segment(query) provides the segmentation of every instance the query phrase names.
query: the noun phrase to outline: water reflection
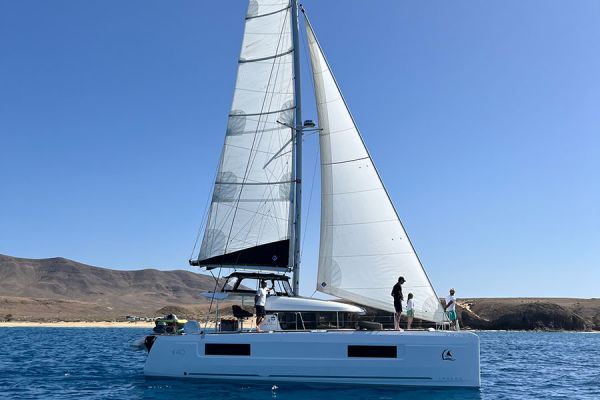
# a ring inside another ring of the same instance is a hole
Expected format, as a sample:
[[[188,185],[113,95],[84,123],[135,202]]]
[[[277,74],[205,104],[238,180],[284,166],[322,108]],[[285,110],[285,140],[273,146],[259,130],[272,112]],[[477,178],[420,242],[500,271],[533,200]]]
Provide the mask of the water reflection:
[[[143,398],[155,399],[173,396],[179,399],[193,398],[192,393],[202,393],[202,397],[222,399],[281,399],[288,400],[305,399],[324,400],[343,399],[347,400],[360,399],[392,400],[399,399],[440,400],[482,400],[481,391],[476,389],[442,389],[395,387],[360,386],[346,385],[342,387],[329,384],[314,384],[266,383],[262,384],[231,382],[211,383],[200,381],[191,381],[156,379],[148,379]]]

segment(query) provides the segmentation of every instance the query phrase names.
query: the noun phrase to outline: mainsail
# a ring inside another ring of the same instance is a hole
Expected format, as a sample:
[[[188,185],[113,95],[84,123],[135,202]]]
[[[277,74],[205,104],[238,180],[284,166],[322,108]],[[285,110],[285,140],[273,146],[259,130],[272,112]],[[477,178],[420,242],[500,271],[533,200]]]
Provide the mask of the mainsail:
[[[294,121],[293,47],[291,25],[291,12],[289,0],[250,0],[248,9],[235,89],[224,145],[217,174],[199,256],[192,264],[209,268],[223,267],[288,268],[291,229],[292,175],[292,126]]]
[[[415,301],[415,317],[431,321],[442,321],[443,313],[440,303],[391,202],[320,47],[311,26],[306,19],[307,31],[320,129],[321,177],[321,232],[317,290],[364,305],[393,312],[393,300],[390,293],[399,276],[404,276],[406,282],[403,286],[405,299],[409,292],[413,293]]]

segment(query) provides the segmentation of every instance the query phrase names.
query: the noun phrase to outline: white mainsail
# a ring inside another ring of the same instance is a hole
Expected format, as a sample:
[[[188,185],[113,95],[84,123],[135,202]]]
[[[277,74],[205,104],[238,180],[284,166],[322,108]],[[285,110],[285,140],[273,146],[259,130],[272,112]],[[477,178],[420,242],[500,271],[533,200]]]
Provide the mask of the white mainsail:
[[[321,232],[317,290],[364,305],[392,312],[394,311],[391,289],[401,275],[406,279],[403,289],[405,300],[409,292],[414,293],[415,317],[430,321],[442,321],[443,311],[439,301],[391,202],[351,115],[310,25],[307,20],[307,31],[320,129],[321,175]]]
[[[291,25],[291,12],[289,0],[250,0],[248,9],[235,89],[225,140],[199,256],[195,264],[212,268],[224,266],[239,266],[287,268],[289,263],[290,209],[292,198],[292,130],[284,125],[293,126],[294,120],[293,47]]]

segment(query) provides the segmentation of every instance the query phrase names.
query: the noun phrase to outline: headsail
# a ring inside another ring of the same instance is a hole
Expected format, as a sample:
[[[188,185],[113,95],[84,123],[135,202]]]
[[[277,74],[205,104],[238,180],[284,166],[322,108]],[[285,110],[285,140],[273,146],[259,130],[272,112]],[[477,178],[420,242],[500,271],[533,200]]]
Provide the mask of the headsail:
[[[319,125],[322,130],[320,135],[321,169],[321,234],[317,290],[364,305],[393,312],[393,299],[389,293],[400,275],[408,281],[403,285],[405,298],[410,291],[415,295],[415,317],[431,321],[441,321],[443,314],[438,298],[427,277],[389,197],[344,100],[310,25],[307,20],[307,31],[316,96]]]
[[[250,0],[246,19],[244,37],[239,61],[236,85],[223,149],[214,187],[213,194],[199,256],[193,264],[214,268],[224,266],[287,269],[289,261],[290,221],[290,206],[292,198],[292,130],[288,127],[294,124],[293,50],[291,27],[291,14],[289,0]]]

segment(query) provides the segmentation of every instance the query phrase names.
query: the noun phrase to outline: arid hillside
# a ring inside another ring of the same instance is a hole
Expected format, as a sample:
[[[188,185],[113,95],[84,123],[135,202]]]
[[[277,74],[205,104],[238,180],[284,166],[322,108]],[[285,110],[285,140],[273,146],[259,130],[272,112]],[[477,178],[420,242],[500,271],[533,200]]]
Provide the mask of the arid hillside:
[[[215,282],[212,277],[187,271],[161,271],[153,269],[125,271],[94,267],[63,258],[27,259],[0,255],[0,321],[10,319],[18,321],[103,321],[123,320],[126,315],[152,317],[173,311],[181,316],[200,318],[207,311],[209,302],[198,294],[203,291],[214,289]],[[477,329],[554,330],[600,330],[600,299],[538,298],[459,298],[457,302],[461,326]],[[365,319],[372,318],[391,326],[392,314],[370,309]]]
[[[123,319],[125,315],[154,316],[156,311],[166,306],[179,306],[198,313],[206,309],[206,301],[198,295],[201,291],[213,290],[215,283],[212,277],[181,270],[171,271],[162,271],[151,269],[124,271],[94,267],[63,258],[35,259],[26,259],[0,255],[0,319],[6,319],[7,315],[16,320],[108,320]]]

